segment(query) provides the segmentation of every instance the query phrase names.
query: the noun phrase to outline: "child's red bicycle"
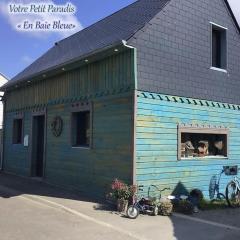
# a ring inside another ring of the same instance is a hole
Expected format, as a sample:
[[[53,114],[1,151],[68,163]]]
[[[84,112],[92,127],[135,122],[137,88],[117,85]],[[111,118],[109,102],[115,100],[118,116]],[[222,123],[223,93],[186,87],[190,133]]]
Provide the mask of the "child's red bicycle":
[[[142,214],[149,214],[153,216],[157,216],[158,214],[158,204],[161,198],[161,193],[166,190],[170,190],[170,188],[159,189],[156,185],[153,185],[149,186],[148,191],[148,196],[146,199],[144,196],[140,196],[139,192],[142,192],[144,187],[143,185],[139,185],[138,188],[137,192],[134,197],[134,203],[128,207],[127,212],[127,216],[131,219],[135,219],[139,216],[140,212]],[[150,194],[151,188],[155,188],[155,191],[159,192],[159,197],[150,197]]]

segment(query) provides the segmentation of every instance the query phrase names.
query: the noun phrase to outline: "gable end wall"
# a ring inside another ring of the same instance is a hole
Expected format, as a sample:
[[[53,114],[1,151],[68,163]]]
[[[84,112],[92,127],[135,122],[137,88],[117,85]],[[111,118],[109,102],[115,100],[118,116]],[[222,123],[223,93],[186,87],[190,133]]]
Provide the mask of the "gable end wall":
[[[240,59],[240,36],[229,12],[223,0],[202,0],[198,1],[192,0],[172,0],[144,29],[136,34],[133,38],[129,40],[129,44],[137,48],[138,77],[138,90],[142,90],[146,91],[211,100],[239,104],[240,102],[239,94],[240,86],[240,67],[239,63]],[[210,21],[211,21],[228,28],[227,34],[228,50],[228,73],[224,73],[216,71],[210,69],[211,65],[211,28]]]

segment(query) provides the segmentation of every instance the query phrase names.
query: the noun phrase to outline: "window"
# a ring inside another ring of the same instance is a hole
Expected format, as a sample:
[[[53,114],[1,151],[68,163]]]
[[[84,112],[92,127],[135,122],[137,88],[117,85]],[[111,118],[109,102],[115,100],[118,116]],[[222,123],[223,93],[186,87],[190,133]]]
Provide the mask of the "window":
[[[218,25],[212,23],[212,66],[213,68],[222,69],[227,69],[227,29]]]
[[[72,146],[77,147],[90,147],[91,135],[90,113],[90,112],[88,109],[88,111],[84,111],[76,112],[72,113]]]
[[[14,119],[13,122],[13,144],[21,144],[22,142],[22,138],[23,120],[21,119]]]
[[[179,127],[178,144],[179,144],[178,149],[178,159],[187,158],[191,158],[195,157],[199,158],[208,157],[208,158],[215,157],[227,157],[228,153],[228,130],[221,128],[201,128],[183,127]]]

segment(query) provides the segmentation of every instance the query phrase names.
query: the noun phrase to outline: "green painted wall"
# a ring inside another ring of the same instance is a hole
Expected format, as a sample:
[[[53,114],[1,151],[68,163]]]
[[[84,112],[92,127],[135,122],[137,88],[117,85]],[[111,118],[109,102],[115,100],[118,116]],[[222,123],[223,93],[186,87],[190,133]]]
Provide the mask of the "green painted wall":
[[[154,94],[146,92],[139,92],[137,100],[136,146],[136,179],[139,184],[143,184],[147,187],[152,184],[156,184],[162,187],[171,187],[171,193],[175,190],[183,190],[184,188],[188,191],[193,188],[199,188],[203,191],[205,196],[209,198],[209,186],[211,177],[219,173],[224,165],[240,165],[240,117],[239,106],[197,100],[170,96],[166,96],[159,94]],[[214,158],[209,159],[197,158],[181,160],[177,160],[177,127],[179,123],[208,125],[217,126],[224,126],[229,128],[229,155],[228,159]],[[226,184],[232,177],[223,176],[221,182],[221,190],[224,191]]]
[[[23,146],[23,144],[12,144],[13,134],[13,120],[16,116],[17,113],[13,112],[10,112],[5,115],[5,126],[4,130],[5,134],[4,149],[4,156],[3,167],[5,171],[16,173],[22,175],[27,176],[29,175],[30,163],[29,158],[30,154],[29,149]],[[26,133],[30,131],[31,126],[31,122],[30,113],[26,111],[23,115],[23,132]]]
[[[134,58],[134,50],[127,50],[104,59],[98,62],[90,63],[85,66],[75,70],[67,72],[57,76],[34,83],[32,83],[28,86],[9,91],[5,93],[6,112],[5,119],[4,164],[4,170],[10,172],[21,175],[27,176],[31,176],[31,149],[32,119],[34,111],[45,110],[47,131],[46,130],[45,174],[44,178],[48,182],[57,185],[101,196],[105,193],[112,180],[117,177],[131,184],[133,176],[133,113],[134,109],[133,98],[133,91],[135,83]],[[74,103],[79,103],[89,101],[93,107],[93,138],[92,136],[93,145],[91,149],[76,148],[72,148],[70,139],[71,135],[71,105]],[[24,130],[23,135],[29,135],[29,146],[24,148],[23,144],[15,145],[12,144],[12,131],[14,115],[18,113],[23,113],[24,117]],[[62,134],[59,138],[54,137],[51,131],[51,123],[53,119],[57,115],[62,117],[64,125]]]
[[[131,183],[133,168],[132,164],[133,150],[133,98],[131,93],[126,93],[121,95],[89,100],[92,104],[93,108],[92,112],[93,116],[93,144],[91,149],[75,148],[71,147],[71,130],[71,104],[65,104],[49,105],[46,110],[47,112],[47,125],[45,171],[45,180],[50,183],[79,191],[87,192],[89,194],[103,196],[111,182],[116,177],[125,181]],[[26,148],[22,144],[12,145],[12,125],[15,112],[10,112],[6,114],[6,131],[4,161],[4,171],[26,176],[30,176],[31,162],[31,127],[32,111],[24,111],[24,135],[29,135],[30,139],[30,145]],[[51,122],[55,116],[61,116],[63,120],[63,131],[60,137],[55,137],[51,131]]]
[[[14,89],[5,93],[6,107],[6,111],[14,111],[27,108],[33,106],[45,105],[56,100],[70,99],[78,98],[80,96],[89,96],[97,94],[102,94],[107,95],[120,91],[125,91],[129,88],[133,89],[135,84],[134,59],[134,50],[126,50],[96,62],[90,63],[82,67],[75,70],[65,72],[60,75],[57,75],[53,77],[44,79],[35,83],[29,83],[29,86]]]
[[[75,148],[71,147],[70,125],[71,111],[68,105],[53,105],[48,108],[48,118],[47,123],[48,127],[47,136],[47,146],[46,169],[45,175],[47,181],[54,184],[73,188],[84,191],[88,191],[94,194],[106,192],[109,185],[114,178],[119,178],[130,183],[132,180],[132,155],[133,149],[132,142],[132,128],[133,100],[131,95],[128,96],[93,102],[93,145],[91,149]],[[64,127],[62,135],[58,138],[54,137],[50,130],[51,119],[57,115],[62,116],[64,123]]]

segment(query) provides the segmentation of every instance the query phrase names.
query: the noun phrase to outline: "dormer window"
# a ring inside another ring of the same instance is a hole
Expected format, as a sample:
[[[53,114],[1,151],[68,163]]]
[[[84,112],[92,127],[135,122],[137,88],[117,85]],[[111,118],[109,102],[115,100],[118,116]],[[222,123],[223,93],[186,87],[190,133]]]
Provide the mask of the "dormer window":
[[[227,66],[227,28],[225,28],[219,25],[212,23],[211,22],[212,30],[212,67],[210,67],[214,70],[225,70],[226,72]]]

